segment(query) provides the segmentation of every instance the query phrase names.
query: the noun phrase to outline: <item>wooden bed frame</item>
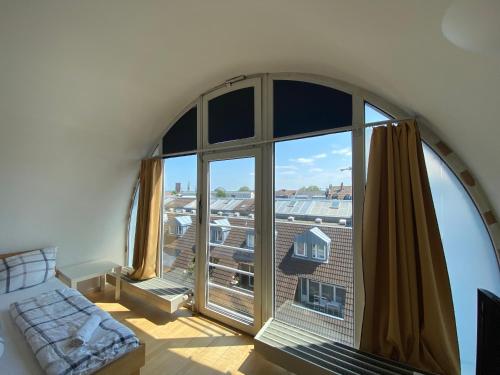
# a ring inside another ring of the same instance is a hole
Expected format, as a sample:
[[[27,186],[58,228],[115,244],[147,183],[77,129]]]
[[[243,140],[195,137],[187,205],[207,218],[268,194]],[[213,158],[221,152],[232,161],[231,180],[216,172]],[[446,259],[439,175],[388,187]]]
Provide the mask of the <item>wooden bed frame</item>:
[[[111,362],[94,372],[95,375],[111,375],[115,374],[130,375],[140,375],[140,369],[145,365],[145,343],[140,342],[138,347],[120,356]],[[30,250],[26,251],[22,251],[0,254],[0,260],[11,256],[34,250]]]

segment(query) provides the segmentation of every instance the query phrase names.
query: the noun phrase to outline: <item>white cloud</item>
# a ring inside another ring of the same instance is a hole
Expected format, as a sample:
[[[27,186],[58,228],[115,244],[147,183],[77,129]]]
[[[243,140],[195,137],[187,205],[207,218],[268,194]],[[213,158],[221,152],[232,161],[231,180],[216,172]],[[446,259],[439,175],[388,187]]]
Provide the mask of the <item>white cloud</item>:
[[[322,159],[327,157],[327,154],[325,153],[320,153],[322,154],[318,154],[312,157],[315,159]]]
[[[299,169],[295,166],[291,165],[277,165],[276,164],[275,169],[286,170],[296,170]]]
[[[249,174],[250,176],[254,176],[256,174],[254,172],[250,172]]]
[[[323,169],[321,168],[312,168],[308,170],[310,171],[308,172],[316,173],[323,172]]]
[[[352,152],[350,147],[344,147],[346,148],[336,149],[332,150],[332,154],[336,155],[347,156],[352,156]]]
[[[307,158],[299,157],[301,158],[294,159],[290,159],[290,161],[295,162],[297,162],[301,164],[310,164],[314,162],[314,159],[312,158]]]
[[[295,175],[297,172],[293,170],[288,170],[280,172],[281,175]]]

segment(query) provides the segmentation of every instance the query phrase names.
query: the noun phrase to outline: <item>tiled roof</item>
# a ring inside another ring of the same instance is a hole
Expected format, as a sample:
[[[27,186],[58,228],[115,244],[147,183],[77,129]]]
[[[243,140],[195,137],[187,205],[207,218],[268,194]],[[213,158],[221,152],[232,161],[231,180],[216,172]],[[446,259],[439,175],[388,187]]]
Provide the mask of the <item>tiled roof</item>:
[[[276,279],[275,304],[275,318],[329,337],[352,346],[354,333],[353,300],[353,273],[352,228],[321,224],[276,220],[275,259],[275,275]],[[299,277],[309,278],[311,280],[336,285],[346,289],[346,301],[343,320],[303,308],[294,303]],[[164,252],[177,257],[170,268],[173,273],[166,273],[168,278],[174,277],[176,282],[192,285],[193,263],[195,252],[195,225],[191,225],[182,238],[164,233]],[[294,239],[296,235],[314,228],[318,226],[322,233],[331,239],[328,263],[322,263],[292,257]],[[209,288],[209,301],[248,316],[253,315],[253,298],[216,288]],[[242,263],[253,264],[254,253],[246,251],[236,251],[220,246],[211,246],[210,253],[211,261],[229,267],[238,269]],[[222,217],[212,215],[214,220],[227,220],[228,224],[244,228],[231,228],[224,245],[246,249],[247,228],[253,228],[253,219],[238,217]],[[213,268],[210,272],[210,282],[248,294],[253,292],[237,287],[234,272]],[[169,221],[178,214],[168,212]]]
[[[331,240],[331,245],[328,263],[323,263],[299,259],[293,256],[293,242],[296,234],[308,230],[317,225],[313,223],[309,224],[277,221],[276,228],[278,232],[275,243],[276,258],[275,263],[276,286],[275,297],[275,315],[277,319],[305,328],[316,333],[338,339],[339,333],[343,344],[353,345],[353,269],[352,232],[351,228],[337,227],[324,225],[320,227],[322,232],[326,234]],[[294,305],[295,294],[300,276],[314,281],[331,284],[345,288],[347,292],[343,320],[326,315],[316,313]]]
[[[172,209],[176,209],[183,208],[187,209],[191,208],[192,209],[196,208],[196,206],[191,207],[195,202],[197,200],[191,197],[182,198],[176,197],[169,197],[165,199],[165,207],[167,210]]]

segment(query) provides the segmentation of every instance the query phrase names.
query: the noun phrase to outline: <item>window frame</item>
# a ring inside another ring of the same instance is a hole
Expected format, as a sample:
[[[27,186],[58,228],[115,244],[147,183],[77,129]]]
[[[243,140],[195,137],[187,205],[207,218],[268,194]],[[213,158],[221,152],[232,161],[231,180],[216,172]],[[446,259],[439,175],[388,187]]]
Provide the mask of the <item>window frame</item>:
[[[301,242],[297,241],[294,241],[294,255],[301,258],[308,258],[307,247],[307,242],[305,241]],[[301,249],[303,250],[303,254],[302,254],[298,251]]]
[[[338,289],[342,290],[346,293],[348,288],[334,284],[320,282],[306,277],[299,276],[298,283],[300,290],[299,298],[301,302],[294,300],[294,303],[300,303],[298,306],[316,313],[326,315],[332,318],[342,320],[346,319],[344,318],[345,300],[343,304],[337,300],[337,293]],[[315,302],[315,295],[310,295],[310,284],[313,283],[318,284],[318,294],[317,296],[319,301],[324,298],[326,300],[330,303],[336,303],[342,305],[341,316],[324,312],[318,311],[311,308],[303,305],[304,303],[309,304],[316,305],[316,304],[320,305],[321,302]],[[333,292],[333,298],[334,299],[330,300],[323,295],[323,289],[326,287],[331,287]],[[304,289],[304,281],[306,286]],[[311,297],[313,301],[311,303]]]
[[[261,89],[254,92],[255,101],[259,95],[260,115],[256,114],[255,137],[251,139],[226,142],[206,146],[204,142],[205,128],[204,130],[202,105],[205,97],[225,86],[230,90],[238,86],[241,82],[223,84],[201,95],[193,102],[186,106],[170,124],[148,155],[153,156],[158,155],[157,149],[161,144],[163,137],[177,120],[196,104],[198,108],[198,146],[195,152],[198,156],[198,185],[202,179],[201,171],[202,155],[209,151],[208,148],[255,146],[260,148],[263,154],[262,176],[263,180],[262,198],[263,202],[273,202],[275,192],[273,179],[274,169],[273,162],[274,144],[283,139],[273,139],[273,80],[289,79],[320,84],[352,94],[353,104],[353,116],[351,125],[323,132],[299,134],[285,139],[296,139],[323,134],[331,134],[352,130],[353,173],[352,186],[353,212],[352,216],[354,267],[353,294],[354,300],[354,327],[355,333],[354,346],[359,347],[364,299],[361,255],[361,229],[359,221],[362,216],[362,203],[364,196],[364,186],[366,174],[365,155],[364,119],[364,103],[366,102],[395,118],[407,118],[414,114],[403,110],[363,88],[332,78],[300,73],[250,74],[245,80],[255,79],[260,81]],[[464,186],[474,204],[478,209],[480,216],[493,244],[492,248],[497,249],[495,254],[500,266],[500,232],[493,226],[486,222],[483,213],[489,212],[492,207],[476,182],[474,188],[468,185],[460,174],[466,168],[456,153],[452,153],[450,159],[440,148],[440,141],[423,119],[418,119],[423,141],[436,153]],[[273,206],[262,211],[263,230],[260,236],[261,246],[267,250],[263,254],[261,264],[262,276],[262,320],[265,321],[274,316],[274,217]],[[134,188],[129,211],[128,230],[133,229],[130,222],[135,192]],[[125,262],[131,256],[130,243],[126,241]],[[200,202],[199,188],[198,190],[196,201]],[[197,219],[196,230],[199,235],[199,224]],[[187,152],[179,154],[193,154],[193,152]],[[178,156],[172,153],[169,157]]]
[[[212,149],[218,149],[222,147],[238,146],[242,146],[254,143],[262,140],[262,79],[259,75],[254,77],[249,77],[222,87],[218,87],[202,96],[202,123],[201,132],[203,149],[209,150]],[[210,100],[231,92],[246,88],[253,87],[254,89],[254,136],[246,138],[232,140],[211,144],[209,141],[209,115],[208,113]]]
[[[321,245],[321,246],[317,243],[313,243],[312,246],[312,252],[311,256],[314,260],[323,262],[327,261],[327,255],[326,244]],[[323,252],[323,257],[321,257],[320,258],[319,253],[320,248]]]

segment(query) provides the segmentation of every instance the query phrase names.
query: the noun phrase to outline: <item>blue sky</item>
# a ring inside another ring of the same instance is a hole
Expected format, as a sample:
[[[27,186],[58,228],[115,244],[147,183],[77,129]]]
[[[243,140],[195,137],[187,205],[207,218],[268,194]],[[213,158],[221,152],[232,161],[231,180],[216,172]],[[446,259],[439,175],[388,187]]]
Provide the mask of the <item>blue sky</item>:
[[[184,156],[165,159],[164,164],[164,181],[165,191],[174,191],[176,182],[180,182],[182,190],[187,190],[188,184],[190,185],[190,191],[196,191],[197,177],[197,159],[196,155],[187,155],[189,156]]]
[[[297,189],[303,186],[315,185],[324,188],[331,184],[338,185],[342,182],[347,185],[351,185],[351,171],[347,169],[352,166],[351,136],[350,132],[276,143],[275,153],[276,189]],[[253,157],[233,160],[210,162],[211,176],[211,189],[222,187],[228,190],[237,190],[243,186],[247,186],[254,190],[255,168]],[[187,190],[188,182],[193,192],[196,186],[196,155],[165,159],[165,186],[167,191],[175,190],[175,182],[181,182],[183,190]]]
[[[276,189],[297,189],[303,186],[316,185],[323,189],[330,184],[338,185],[342,182],[347,185],[351,184],[352,179],[350,170],[341,170],[352,166],[351,134],[348,132],[276,143],[275,150]],[[212,188],[221,186],[228,190],[236,190],[243,186],[254,187],[254,164],[252,159],[241,159],[229,161],[216,162],[211,165],[212,181]],[[167,191],[175,190],[175,182],[181,182],[183,190],[187,190],[188,182],[192,191],[196,190],[197,175],[196,170],[196,155],[165,159],[165,186]],[[367,106],[365,113],[367,123],[387,119],[381,113]],[[369,137],[371,128],[367,132],[367,147],[369,144]]]
[[[304,186],[316,185],[324,190],[329,184],[338,185],[342,182],[346,185],[351,185],[352,175],[351,171],[352,163],[351,132],[344,132],[335,134],[275,143],[275,183],[276,189],[298,189]]]

